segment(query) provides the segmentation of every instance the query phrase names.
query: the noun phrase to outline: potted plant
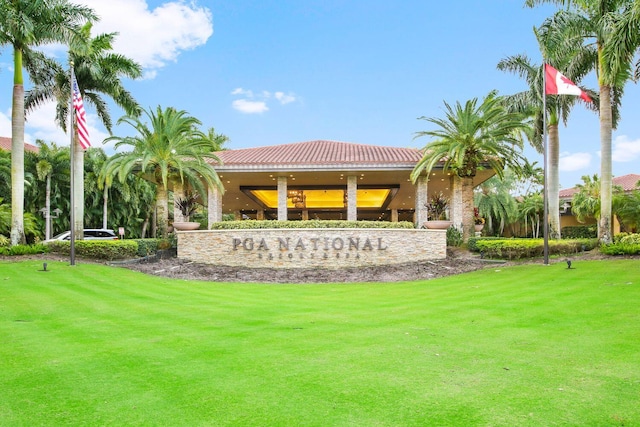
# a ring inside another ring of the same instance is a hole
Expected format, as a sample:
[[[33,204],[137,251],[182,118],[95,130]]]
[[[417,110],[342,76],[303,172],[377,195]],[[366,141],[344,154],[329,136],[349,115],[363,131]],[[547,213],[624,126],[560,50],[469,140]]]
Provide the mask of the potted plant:
[[[174,201],[175,205],[181,212],[184,220],[179,222],[174,222],[173,225],[176,230],[195,230],[200,227],[200,223],[196,222],[190,222],[190,216],[196,211],[197,207],[197,201],[198,197],[197,193],[193,193],[185,192],[184,197],[178,198]]]
[[[476,208],[474,208],[474,214],[475,230],[476,232],[480,232],[483,228],[485,223],[485,219],[479,215],[479,210],[476,206]]]
[[[424,226],[429,229],[447,229],[452,225],[452,221],[448,220],[447,217],[449,203],[449,199],[441,192],[437,193],[434,193],[430,198],[428,203],[426,205],[428,219]]]

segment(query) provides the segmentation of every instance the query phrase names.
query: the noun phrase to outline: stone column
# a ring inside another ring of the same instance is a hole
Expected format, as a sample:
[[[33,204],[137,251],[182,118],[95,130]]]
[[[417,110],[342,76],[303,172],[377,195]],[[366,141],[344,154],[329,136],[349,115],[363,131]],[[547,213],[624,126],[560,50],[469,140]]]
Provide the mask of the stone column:
[[[277,180],[278,200],[278,221],[287,221],[288,217],[287,208],[287,176],[279,176]]]
[[[217,222],[222,222],[222,195],[216,186],[212,188],[208,188],[207,200],[208,208],[208,228],[211,229],[211,224]]]
[[[352,221],[357,221],[357,176],[351,176],[351,175],[347,177],[347,220]]]
[[[263,209],[259,209],[258,211],[257,209],[256,219],[259,220],[264,220],[265,218],[265,211]]]
[[[428,219],[428,211],[426,206],[428,202],[428,176],[419,176],[416,182],[415,205],[415,217],[414,221],[417,228],[422,228],[425,224]]]
[[[449,206],[449,210],[450,220],[452,221],[452,225],[459,230],[462,230],[463,226],[463,213],[464,205],[463,207],[462,186],[462,179],[455,174],[451,176],[450,182],[451,194]]]
[[[398,210],[396,209],[392,209],[391,212],[391,222],[398,222]]]

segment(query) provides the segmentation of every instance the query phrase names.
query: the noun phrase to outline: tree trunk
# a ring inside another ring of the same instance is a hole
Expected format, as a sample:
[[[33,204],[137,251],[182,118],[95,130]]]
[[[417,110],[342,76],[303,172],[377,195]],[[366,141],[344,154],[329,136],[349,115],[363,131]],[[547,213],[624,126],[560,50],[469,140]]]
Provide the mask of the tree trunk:
[[[601,186],[601,207],[600,218],[598,226],[598,236],[601,243],[607,244],[612,242],[611,228],[612,220],[612,149],[612,110],[610,96],[610,87],[607,85],[600,85],[600,131],[601,153],[601,172],[600,176]]]
[[[461,180],[462,206],[463,241],[467,241],[470,237],[475,235],[474,199],[473,188],[473,178],[469,177],[463,177]]]
[[[45,240],[51,239],[51,203],[50,205],[51,199],[50,200],[51,193],[51,172],[46,177],[46,182],[45,205]]]
[[[74,201],[74,223],[70,226],[74,227],[75,237],[76,240],[84,240],[84,155],[84,151],[80,145],[76,134],[73,139],[73,146],[74,178],[74,193],[73,197]]]
[[[173,222],[179,222],[188,221],[189,219],[184,217],[181,210],[175,202],[180,199],[184,198],[184,191],[183,184],[179,181],[175,180],[173,187],[173,198],[174,202],[173,211],[173,218],[174,218]]]
[[[559,139],[558,124],[548,126],[548,165],[545,166],[548,168],[548,183],[544,183],[547,185],[548,201],[549,238],[554,239],[561,239],[560,220],[559,193],[559,148],[560,144]]]
[[[103,219],[102,224],[103,222],[102,228],[105,229],[107,228],[108,216],[108,188],[105,182],[103,192]]]
[[[168,192],[166,188],[162,184],[158,184],[157,191],[157,200],[156,204],[157,210],[157,223],[158,233],[159,237],[166,238],[168,235]]]
[[[18,49],[14,49],[14,80],[12,104],[12,140],[11,163],[11,192],[12,196],[11,203],[12,214],[11,219],[11,228],[10,237],[12,246],[26,242],[24,231],[24,128],[25,124],[24,91],[22,72],[22,51]]]

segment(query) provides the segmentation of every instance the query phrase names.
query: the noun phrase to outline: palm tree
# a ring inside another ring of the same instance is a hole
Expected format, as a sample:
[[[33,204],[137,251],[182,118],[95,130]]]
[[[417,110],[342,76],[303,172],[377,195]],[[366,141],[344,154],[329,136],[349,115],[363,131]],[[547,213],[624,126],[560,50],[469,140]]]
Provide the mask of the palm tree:
[[[36,172],[38,180],[45,181],[45,205],[44,209],[45,225],[45,240],[52,237],[51,217],[52,176],[56,176],[56,181],[53,186],[58,189],[63,180],[68,186],[69,162],[69,150],[58,147],[55,143],[47,144],[41,140],[37,140],[36,143],[39,148],[37,155]]]
[[[15,245],[24,241],[24,127],[25,123],[23,61],[35,60],[42,57],[34,53],[30,48],[43,44],[53,42],[67,42],[80,21],[97,19],[92,10],[86,7],[72,4],[65,0],[0,0],[0,45],[11,45],[14,53],[14,82],[12,100],[12,187],[11,244]]]
[[[497,68],[503,71],[508,71],[516,74],[525,79],[528,85],[528,90],[504,97],[506,104],[514,111],[533,114],[534,130],[531,143],[538,152],[543,152],[544,114],[548,114],[547,125],[548,145],[547,184],[549,214],[549,238],[558,239],[562,236],[560,231],[559,182],[559,155],[560,149],[559,126],[560,119],[566,125],[570,111],[575,104],[577,98],[570,96],[563,96],[547,97],[546,104],[547,111],[543,112],[543,96],[544,98],[543,79],[544,67],[537,64],[532,64],[526,55],[518,55],[505,58],[498,63]],[[548,57],[541,42],[545,29],[535,31],[543,56]],[[579,81],[576,76],[569,76],[574,81]],[[558,64],[552,61],[559,68]]]
[[[541,193],[534,193],[524,197],[518,206],[520,217],[525,223],[525,233],[527,233],[527,228],[529,221],[531,222],[532,232],[532,238],[539,238],[540,226],[544,208],[544,201]]]
[[[502,179],[495,176],[481,184],[475,194],[474,199],[474,204],[478,207],[479,215],[486,220],[487,234],[502,235],[506,226],[514,222],[517,218],[517,204],[512,192],[514,188],[515,174],[507,169]]]
[[[106,163],[101,173],[108,186],[116,175],[122,183],[130,172],[138,173],[157,184],[157,209],[159,234],[163,236],[167,236],[168,214],[168,192],[170,183],[180,185],[188,183],[196,189],[200,194],[204,194],[202,180],[210,187],[216,186],[223,193],[224,188],[214,168],[206,161],[220,162],[219,158],[211,151],[211,142],[207,136],[196,128],[202,123],[183,110],[177,110],[171,107],[163,109],[159,105],[155,112],[143,110],[150,123],[144,123],[138,116],[124,116],[117,122],[130,125],[137,132],[137,136],[127,137],[112,136],[106,141],[116,141],[115,149],[125,146],[131,147],[132,151],[117,153]]]
[[[74,65],[75,74],[84,102],[95,107],[98,116],[108,132],[112,133],[112,122],[108,107],[102,95],[109,97],[128,114],[139,114],[140,107],[132,96],[121,83],[121,77],[136,78],[141,77],[141,68],[139,64],[121,55],[112,52],[112,45],[117,33],[100,34],[92,39],[91,34],[92,23],[86,23],[72,40],[70,51],[70,59]],[[26,106],[29,111],[51,100],[57,101],[55,121],[66,132],[70,94],[69,71],[57,65],[55,73],[37,74],[33,79],[36,86],[27,93]],[[84,219],[84,151],[76,139],[74,143],[74,183],[75,219],[74,230],[79,239],[83,237]]]
[[[595,71],[598,79],[599,93],[601,168],[600,212],[598,226],[598,237],[602,243],[612,243],[612,131],[617,125],[619,117],[619,108],[625,84],[634,77],[632,71],[634,56],[640,45],[640,7],[637,0],[585,0],[581,1],[561,0],[526,0],[526,5],[530,7],[543,3],[568,4],[567,10],[560,10],[544,23],[550,27],[545,45],[551,46],[558,56],[575,56],[574,48],[576,39],[582,42],[583,50],[578,57],[573,58],[574,69],[589,69]],[[636,64],[636,75],[640,73]]]
[[[600,196],[601,186],[599,178],[595,173],[592,177],[587,175],[581,177],[583,184],[577,184],[576,187],[579,191],[573,195],[571,208],[572,214],[573,214],[580,223],[584,222],[586,218],[594,218],[598,219],[600,214],[600,205],[601,201]]]
[[[446,119],[419,117],[439,127],[432,131],[423,131],[415,133],[415,138],[429,136],[435,138],[424,147],[424,155],[411,172],[411,180],[415,183],[424,170],[427,174],[440,162],[444,162],[443,169],[452,171],[461,181],[463,213],[462,217],[463,229],[463,237],[465,241],[473,234],[475,227],[473,205],[473,180],[479,168],[487,166],[501,177],[506,165],[519,172],[522,155],[522,141],[521,134],[526,131],[527,127],[521,114],[507,111],[496,92],[490,92],[479,106],[477,98],[467,101],[463,107],[458,101],[454,107],[445,102]]]

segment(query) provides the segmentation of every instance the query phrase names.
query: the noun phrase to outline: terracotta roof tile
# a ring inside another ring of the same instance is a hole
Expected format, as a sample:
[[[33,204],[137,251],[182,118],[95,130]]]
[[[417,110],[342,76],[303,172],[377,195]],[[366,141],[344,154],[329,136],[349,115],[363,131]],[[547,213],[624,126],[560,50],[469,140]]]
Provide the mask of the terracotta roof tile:
[[[612,185],[622,187],[625,192],[635,190],[640,188],[637,184],[640,180],[640,175],[636,174],[629,174],[618,177],[614,177],[612,180]],[[573,188],[563,189],[559,191],[559,198],[569,199],[573,197],[578,191],[578,187],[571,187]]]
[[[317,140],[312,141],[262,147],[222,151],[217,153],[223,163],[222,168],[254,167],[309,167],[328,168],[348,165],[373,166],[413,166],[421,157],[420,150],[413,148],[403,148],[367,145],[334,141]]]
[[[11,151],[12,146],[12,142],[11,138],[4,137],[0,137],[0,150]],[[31,144],[25,143],[25,150],[28,151],[32,152],[37,153],[39,150],[37,146]]]

